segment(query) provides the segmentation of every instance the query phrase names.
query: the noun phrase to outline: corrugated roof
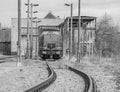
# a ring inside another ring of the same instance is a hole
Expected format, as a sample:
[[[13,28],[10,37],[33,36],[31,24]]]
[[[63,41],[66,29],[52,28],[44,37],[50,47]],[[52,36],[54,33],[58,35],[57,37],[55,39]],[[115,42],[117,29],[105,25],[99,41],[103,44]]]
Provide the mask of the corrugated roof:
[[[40,21],[39,26],[57,26],[64,22],[64,19],[61,19],[55,16],[50,12],[44,17],[45,18],[40,20],[41,22]]]
[[[81,20],[86,21],[91,21],[96,19],[96,17],[90,16],[81,16]],[[73,19],[78,19],[80,17],[77,16],[73,16]],[[67,17],[66,20],[69,18],[71,17]]]

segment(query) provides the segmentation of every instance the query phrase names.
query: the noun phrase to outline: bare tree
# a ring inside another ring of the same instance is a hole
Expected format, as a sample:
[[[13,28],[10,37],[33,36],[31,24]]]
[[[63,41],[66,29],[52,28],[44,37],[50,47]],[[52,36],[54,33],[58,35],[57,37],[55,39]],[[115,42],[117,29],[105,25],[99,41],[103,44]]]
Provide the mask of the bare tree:
[[[97,27],[96,36],[95,42],[97,54],[99,54],[101,56],[110,56],[117,53],[116,51],[119,49],[118,46],[115,45],[118,41],[120,37],[118,35],[118,31],[117,26],[113,25],[113,22],[111,17],[105,14],[102,18],[98,23]]]

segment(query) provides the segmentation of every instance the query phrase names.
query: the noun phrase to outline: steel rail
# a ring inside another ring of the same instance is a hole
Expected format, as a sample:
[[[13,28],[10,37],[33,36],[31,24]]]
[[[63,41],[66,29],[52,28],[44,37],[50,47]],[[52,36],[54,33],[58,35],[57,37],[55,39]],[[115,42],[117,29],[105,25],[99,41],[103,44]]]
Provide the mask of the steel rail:
[[[4,60],[5,59],[17,57],[18,56],[7,56],[5,57],[0,57],[0,60]]]
[[[47,64],[47,68],[49,75],[49,77],[43,82],[35,86],[24,91],[22,92],[41,92],[42,91],[49,86],[55,81],[57,76],[53,69],[50,67],[48,63]]]
[[[82,77],[85,83],[85,87],[83,92],[97,92],[97,87],[95,82],[94,79],[83,72],[74,68],[73,68],[69,66],[67,66],[69,70],[74,72]]]

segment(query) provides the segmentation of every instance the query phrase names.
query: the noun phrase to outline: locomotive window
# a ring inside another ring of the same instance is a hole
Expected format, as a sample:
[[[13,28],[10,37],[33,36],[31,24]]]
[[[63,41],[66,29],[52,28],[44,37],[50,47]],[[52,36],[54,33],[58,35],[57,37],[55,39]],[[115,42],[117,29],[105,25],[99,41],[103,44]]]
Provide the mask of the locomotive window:
[[[48,48],[52,49],[50,48],[55,48],[55,44],[53,43],[48,43],[47,47],[48,45]]]

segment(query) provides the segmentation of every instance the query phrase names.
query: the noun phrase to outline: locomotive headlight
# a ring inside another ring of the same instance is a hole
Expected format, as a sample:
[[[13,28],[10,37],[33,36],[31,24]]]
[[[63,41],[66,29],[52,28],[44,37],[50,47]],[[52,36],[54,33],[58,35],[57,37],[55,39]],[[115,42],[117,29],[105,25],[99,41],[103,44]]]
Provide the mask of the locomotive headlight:
[[[57,51],[56,54],[60,54],[60,51]]]
[[[48,52],[44,51],[41,53],[45,54]]]

